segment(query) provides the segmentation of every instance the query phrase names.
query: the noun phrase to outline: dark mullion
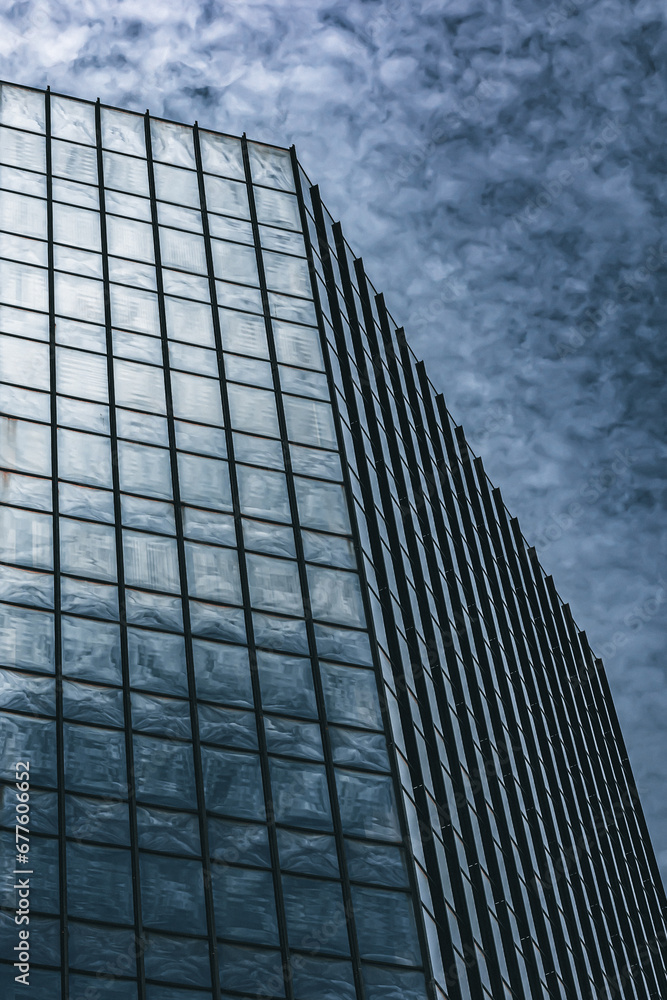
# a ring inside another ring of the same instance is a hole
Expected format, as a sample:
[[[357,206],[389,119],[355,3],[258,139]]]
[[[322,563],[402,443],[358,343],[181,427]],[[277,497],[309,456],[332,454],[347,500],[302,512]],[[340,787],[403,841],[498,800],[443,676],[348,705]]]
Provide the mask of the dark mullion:
[[[638,896],[638,907],[650,926],[651,916],[646,906],[648,901],[636,882],[637,871],[621,861],[625,848],[630,847],[630,840],[625,829],[621,828],[611,796],[611,789],[620,790],[614,779],[613,770],[608,764],[608,742],[605,738],[598,712],[593,710],[596,700],[593,690],[586,719],[593,732],[600,752],[591,756],[591,771],[582,770],[582,777],[586,785],[588,798],[599,834],[600,849],[613,885],[615,873],[623,890],[628,891],[632,885]],[[550,605],[542,572],[534,550],[529,548],[528,553],[533,571],[535,587],[542,611],[542,618],[557,660],[564,660],[555,626],[556,617]],[[633,925],[635,940],[641,941],[647,928],[639,914],[635,919],[633,907],[627,907],[623,897],[618,898],[618,893],[612,888],[623,923],[621,940],[626,940],[628,921]],[[614,838],[613,831],[607,831],[608,812],[602,797],[607,799],[611,811],[618,826],[618,838]],[[574,739],[579,749],[579,758],[584,761],[583,734],[576,724],[572,729]],[[564,693],[567,701],[571,702],[571,692],[566,689]]]
[[[293,991],[283,891],[270,774],[268,752],[261,703],[261,693],[249,586],[237,474],[234,453],[234,442],[227,386],[225,363],[218,308],[207,204],[198,125],[194,125],[194,145],[202,212],[203,229],[216,349],[230,481],[244,615],[254,701],[256,708],[256,724],[274,891],[275,895],[285,992],[287,1000],[293,1000]]]
[[[479,495],[472,472],[469,453],[461,427],[456,429],[456,435],[460,457],[458,462],[448,420],[443,428],[453,472],[453,479],[456,485],[458,501],[464,530],[471,540],[469,550],[474,572],[480,580],[479,596],[487,622],[486,627],[491,640],[493,659],[497,666],[497,676],[501,684],[505,681],[504,668],[487,590],[484,584],[483,567],[475,540],[474,524],[471,513],[475,514],[478,524],[484,527]],[[563,981],[569,991],[575,989],[573,974],[560,920],[553,908],[553,901],[547,901],[553,926],[552,932]],[[485,555],[490,569],[489,584],[500,608],[503,604],[494,577],[487,532],[480,530],[478,544]],[[551,821],[551,811],[545,808],[546,802],[542,799],[542,819],[547,835],[557,839],[556,829]],[[512,647],[506,632],[503,637],[506,645],[505,654],[509,663],[513,662]],[[539,921],[545,943],[541,950],[546,951],[547,936],[544,932],[543,917]],[[526,686],[531,704],[535,702],[534,689]],[[582,958],[575,944],[573,950],[575,961]],[[510,705],[508,689],[504,686],[506,706]],[[498,620],[502,629],[505,615],[498,613]],[[547,975],[553,978],[556,974],[554,965]],[[549,735],[556,731],[552,721],[549,730]],[[531,732],[530,723],[526,718],[525,725]],[[537,719],[534,715],[534,723],[537,732]],[[469,497],[466,493],[465,483],[468,487]],[[548,704],[545,698],[543,703]]]
[[[439,476],[442,490],[444,507],[448,514],[452,532],[452,542],[462,574],[467,578],[468,571],[464,541],[456,510],[456,502],[445,469],[452,475],[458,464],[449,453],[446,463],[443,442],[447,445],[446,437],[442,433],[442,426],[448,427],[448,416],[441,396],[436,398],[440,411],[437,415],[429,393],[425,398],[425,407],[436,460],[436,470]],[[541,831],[537,828],[531,812],[534,808],[530,784],[527,778],[527,770],[522,761],[520,769],[524,780],[522,791],[526,804],[531,832],[531,841],[537,857],[544,857]],[[541,910],[541,902],[537,886],[529,881],[528,888],[531,910],[537,930],[541,929],[545,932],[544,916]],[[532,732],[523,697],[518,697],[517,702],[522,719],[522,731],[528,744],[533,740]],[[467,651],[464,656],[471,657],[466,632],[460,636],[463,646]],[[454,602],[460,601],[457,587],[451,581],[451,595]],[[470,584],[466,587],[462,579],[461,584],[469,602],[472,600]],[[526,852],[526,858],[530,857],[525,838],[521,838]],[[477,633],[477,644],[484,639]],[[558,927],[557,916],[553,926]],[[504,810],[500,821],[503,822]],[[446,535],[442,540],[446,544]],[[520,761],[520,753],[516,757]]]
[[[509,836],[504,807],[493,772],[495,765],[493,756],[489,755],[488,760],[492,766],[489,787],[502,845],[505,853],[505,876],[510,888],[520,938],[531,943],[524,950],[525,968],[534,994],[541,989],[533,942],[529,930],[524,897],[519,888],[517,872]],[[398,343],[423,464],[438,539],[448,548],[440,498],[436,485],[436,476],[427,442],[427,433],[420,409],[417,390],[405,342],[397,334]],[[509,755],[502,755],[501,764],[510,811],[521,853],[527,858],[528,854],[518,798]],[[505,741],[495,690],[489,673],[485,678],[489,713],[492,721],[496,744],[499,748]],[[430,535],[425,531],[424,538],[434,591],[439,609],[446,608],[439,572]],[[509,968],[513,968],[515,977],[520,979],[516,949],[506,911],[503,939]],[[497,636],[490,639],[495,673],[500,690],[506,690],[507,680],[503,663],[499,655]],[[544,930],[543,914],[537,900],[529,896],[531,911],[536,926]],[[506,910],[504,895],[499,892],[502,881],[494,850],[496,894],[502,897],[495,904]],[[424,400],[430,400],[430,395],[423,383],[424,369],[418,365],[417,372],[422,378],[421,386],[424,393]],[[480,742],[483,748],[488,741],[488,735],[482,734]],[[486,590],[479,588],[484,602]],[[523,985],[518,985],[519,996],[523,993]],[[507,694],[503,700],[507,715]],[[488,598],[483,609],[488,611]],[[480,727],[484,718],[480,715]],[[451,555],[446,560],[451,563]]]
[[[384,726],[391,754],[393,784],[402,832],[409,862],[410,884],[425,968],[432,975],[414,860],[394,744],[390,717],[387,709],[382,668],[377,651],[377,639],[358,525],[355,501],[346,459],[345,443],[319,295],[316,276],[312,262],[312,249],[308,241],[309,259],[323,352],[343,463],[346,495],[355,542],[355,547],[369,632],[372,639],[373,658]],[[373,497],[363,444],[358,433],[352,430],[352,438],[366,515],[370,525],[369,538],[372,550],[386,635],[391,652],[390,659],[397,690],[397,702],[404,730],[409,717],[410,724],[403,736],[411,746],[411,769],[415,770],[419,760],[407,698],[407,686],[400,665],[400,649],[395,637],[395,624],[390,603]],[[338,358],[353,429],[359,427],[358,412],[350,371],[327,248],[324,242],[320,248],[324,258],[323,268],[328,277],[327,293],[338,347]],[[436,929],[439,935],[443,959],[451,968],[454,962],[448,926],[435,898],[432,902],[436,915]],[[417,817],[421,830],[430,830],[425,795],[421,776],[412,780]],[[430,840],[423,846],[429,870],[438,872],[437,856]],[[294,172],[298,179],[300,200],[302,196],[297,160],[294,156]],[[302,208],[302,224],[308,233],[305,204]],[[456,996],[460,995],[455,982]]]
[[[332,751],[326,719],[326,711],[319,665],[319,658],[310,603],[309,587],[290,452],[285,414],[282,398],[277,357],[271,319],[268,291],[263,263],[259,226],[256,209],[247,140],[244,133],[242,140],[243,156],[251,218],[255,242],[256,257],[273,380],[277,414],[285,465],[286,478],[299,575],[303,599],[307,637],[315,690],[326,774],[329,793],[347,925],[348,937],[358,1000],[364,1000],[365,992],[361,970],[361,964],[349,878]]]
[[[372,399],[367,395],[371,384],[367,378],[364,391],[370,433],[386,525],[392,551],[394,577],[406,629],[412,679],[419,693],[421,709],[425,714],[432,732],[433,724],[429,694],[425,686],[409,595],[403,581],[403,565],[400,555],[400,544],[394,508],[393,491],[388,479],[389,471]],[[462,882],[458,852],[449,818],[444,816],[439,824],[459,922],[458,928],[465,957],[470,988],[480,995],[482,988],[467,900]],[[421,757],[413,734],[414,726],[407,679],[402,666],[395,677],[399,706],[405,706],[401,714],[403,734],[409,747],[408,754],[413,772],[413,791],[417,805],[421,804],[420,824],[423,848],[427,859],[431,857],[432,821],[421,773]],[[380,346],[377,338],[366,280],[361,261],[357,260],[355,265],[368,347],[375,373],[379,404],[385,416],[392,413],[385,382]],[[459,772],[458,761],[448,754],[452,782],[457,801],[458,817],[468,843],[474,843],[464,787]],[[448,800],[442,775],[442,767],[437,748],[426,745],[428,770],[433,782],[436,799],[441,809]],[[429,867],[434,884],[442,894],[442,880],[437,854]],[[402,650],[397,642],[391,658],[402,665]],[[448,935],[446,907],[437,914]],[[387,580],[386,600],[391,609],[392,601]],[[387,455],[392,462],[390,440],[387,436]],[[357,352],[360,362],[362,346],[359,338]],[[446,986],[451,990],[459,984],[447,981]],[[346,349],[341,331],[341,350]],[[323,241],[322,252],[328,252]],[[385,558],[380,553],[380,566]],[[453,739],[448,746],[456,745]],[[437,647],[432,643],[434,654]]]
[[[123,692],[124,729],[130,836],[130,844],[135,922],[135,952],[139,1000],[145,1000],[146,994],[144,958],[144,938],[141,899],[139,858],[133,749],[128,640],[122,533],[122,521],[118,453],[118,447],[113,356],[112,320],[110,306],[110,290],[101,122],[101,109],[99,99],[95,106],[97,159],[105,317],[111,455],[112,459],[112,476],[116,545],[117,572],[121,649],[121,664]]]
[[[585,838],[591,853],[590,860],[583,851],[580,864],[591,874],[596,873],[591,884],[597,886],[598,896],[591,903],[599,938],[604,940],[604,950],[608,950],[607,933],[611,935],[611,946],[619,968],[626,962],[622,947],[628,931],[626,914],[618,907],[616,916],[612,904],[612,895],[606,880],[603,862],[606,850],[602,837],[599,842],[595,835],[596,819],[594,804],[595,787],[585,788],[591,782],[587,775],[586,757],[582,756],[583,768],[575,762],[569,768],[574,795],[581,808],[582,815],[587,816],[589,822],[584,828]],[[534,628],[539,642],[547,678],[553,687],[555,674],[552,655],[529,561],[516,519],[511,522],[515,544],[515,551],[522,576],[526,595],[530,605]],[[579,735],[564,717],[560,699],[556,699],[556,710],[563,718],[563,744],[570,757]],[[547,704],[547,685],[544,678],[538,674],[538,680],[543,689],[543,704]],[[562,780],[566,780],[563,769],[559,766]],[[565,733],[570,735],[569,741]]]
[[[205,806],[204,788],[195,683],[193,650],[183,524],[170,373],[170,365],[159,234],[159,224],[152,153],[151,120],[147,111],[144,120],[147,161],[157,284],[157,293],[161,340],[174,509],[179,566],[179,575],[184,631],[194,769],[202,859],[205,906],[207,919],[210,967],[214,1000],[220,1000],[220,984],[218,954],[215,930],[211,867]]]
[[[50,87],[45,94],[46,203],[47,214],[49,331],[51,447],[54,607],[56,741],[59,880],[61,976],[62,1000],[69,1000],[69,990],[67,879],[64,743],[63,701],[61,595],[58,473],[56,353],[54,242],[52,179],[51,120]]]
[[[296,151],[291,147],[292,164],[320,337],[343,472],[344,487],[351,524],[357,565],[362,587],[364,608],[371,645],[376,682],[390,761],[393,786],[408,867],[409,881],[426,972],[431,971],[426,933],[421,912],[420,896],[413,849],[410,840],[409,825],[405,810],[395,741],[392,737],[392,726],[386,699],[382,666],[378,653],[378,642],[354,495],[352,485],[335,383],[332,368],[308,222],[308,214],[305,203]],[[363,435],[353,434],[354,449],[365,505],[366,517],[372,529],[368,534],[375,561],[374,568],[387,640],[391,645],[395,625],[390,603],[374,500],[363,442]],[[346,401],[350,411],[352,426],[359,422],[356,400],[345,350],[338,361],[346,383]],[[396,684],[399,694],[397,701],[402,718],[411,718],[407,702],[405,677],[400,670],[400,650],[394,640],[394,654],[391,658],[392,670],[400,672],[401,684]],[[333,317],[338,320],[335,332],[340,353],[344,342],[337,303],[328,289],[328,297]],[[454,960],[447,922],[441,933],[443,959],[453,966]],[[427,808],[424,801],[421,813],[418,802],[415,806],[421,828],[426,829]],[[452,993],[452,1000],[461,995],[456,981]],[[418,760],[418,753],[414,746],[414,760]]]
[[[600,940],[600,929],[594,916],[590,920],[585,904],[591,888],[595,885],[587,855],[579,852],[567,825],[565,814],[565,805],[575,816],[577,799],[574,793],[569,800],[566,791],[571,785],[571,777],[567,768],[560,764],[559,771],[565,797],[565,803],[557,795],[551,800],[561,836],[554,836],[549,846],[551,856],[554,860],[564,855],[579,860],[572,871],[567,867],[573,878],[571,886],[566,880],[569,891],[561,893],[561,900],[566,913],[574,906],[579,914],[585,939],[595,963],[591,962],[593,974],[600,973],[617,989],[616,971],[606,939]],[[530,661],[531,669],[525,676],[531,691],[531,702],[539,707],[542,702],[535,689],[535,684],[541,682],[540,671],[535,669],[535,659],[539,663],[550,658],[550,650],[534,626],[534,618],[524,584],[509,522],[498,490],[494,490],[493,494],[499,527],[503,538],[507,555],[507,560],[522,621],[522,630],[528,638],[532,651]],[[547,736],[541,736],[537,730],[538,740],[543,747],[546,739],[546,747],[543,752],[547,761],[551,757]],[[599,902],[594,897],[591,910],[599,909]],[[567,926],[574,927],[574,921],[570,919]],[[543,794],[538,784],[538,795]]]
[[[417,584],[416,591],[423,631],[427,644],[433,651],[433,672],[441,670],[430,608],[424,594],[426,582],[423,577],[422,564],[417,545],[409,500],[409,492],[398,442],[398,434],[392,422],[386,429],[397,483],[401,496],[406,502],[400,506],[406,542]],[[404,443],[403,450],[410,479],[410,486],[418,508],[420,498],[428,503],[423,493],[414,455],[409,454],[413,441],[406,408],[403,387],[400,380],[388,316],[383,297],[379,294],[375,298],[381,335],[384,346],[390,383],[384,391],[392,394]],[[469,875],[480,904],[477,914],[483,946],[490,956],[487,968],[493,991],[501,995],[503,989],[500,974],[500,964],[497,954],[496,940],[493,935],[479,863],[483,860],[477,856],[476,843],[467,843]],[[478,820],[478,827],[492,884],[497,888],[501,883],[490,829],[484,821],[488,809],[481,781],[473,792]],[[416,513],[417,523],[426,549],[430,528],[421,510]],[[506,949],[508,973],[516,986],[519,975],[515,956]],[[507,922],[502,920],[502,907],[498,907],[500,935],[506,946],[510,943]],[[478,735],[483,732],[484,717],[477,691],[471,692],[477,704]],[[483,658],[484,653],[478,649],[481,670],[488,672],[488,667]],[[477,765],[477,755],[473,753],[469,760]],[[476,621],[471,617],[473,633]],[[480,740],[484,754],[484,736]]]
[[[378,489],[386,498],[390,493],[381,445],[373,396],[342,235],[339,224],[335,222],[333,230],[338,256],[338,264],[349,321],[350,333],[361,384],[361,392],[373,454],[378,464],[376,471]],[[430,843],[422,843],[428,867],[435,876],[431,878],[431,894],[444,967],[451,968],[455,962],[437,853],[433,852]],[[347,358],[343,331],[341,327],[336,341],[342,356],[340,363],[348,396],[355,445],[360,457],[359,465],[362,478],[367,480],[365,510],[375,512],[375,502],[367,466],[363,436],[359,429],[360,424],[354,384]],[[440,828],[449,879],[453,893],[464,913],[468,910],[460,880],[460,870],[450,823],[443,823]],[[389,597],[390,589],[386,574],[382,547],[375,541],[373,559],[377,563],[376,571],[382,574],[385,601],[380,603],[389,626],[388,643],[392,646],[391,661],[401,662],[400,649],[391,637],[396,627]],[[415,745],[411,745],[411,762],[414,772],[413,792],[423,798],[419,811],[422,830],[428,836],[430,832],[430,818],[423,790],[422,774],[417,767],[419,753]],[[396,679],[403,729],[410,731],[413,725],[407,694],[407,682],[402,670]],[[441,715],[444,709],[437,668],[434,672],[433,681]],[[453,737],[447,742],[448,760],[455,775],[456,769],[450,750],[455,745]],[[452,735],[447,714],[441,721],[445,731]],[[378,527],[375,523],[373,533],[379,539]],[[434,763],[430,759],[428,769],[433,770]],[[416,673],[421,676],[421,663]]]

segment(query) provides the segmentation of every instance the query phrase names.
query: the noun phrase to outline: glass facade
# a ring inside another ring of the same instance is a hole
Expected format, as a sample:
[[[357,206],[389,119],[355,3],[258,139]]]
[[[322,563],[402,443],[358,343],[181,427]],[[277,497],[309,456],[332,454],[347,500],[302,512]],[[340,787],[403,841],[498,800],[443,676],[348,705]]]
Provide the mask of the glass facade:
[[[29,983],[35,1000],[217,1000],[223,997],[301,1000],[496,1000],[667,996],[664,896],[602,669],[524,540],[367,277],[291,151],[5,83],[0,96],[0,734],[3,751],[0,981],[3,997],[23,996],[17,977],[18,903],[23,804],[29,805]],[[29,800],[19,788],[17,762],[29,762]]]

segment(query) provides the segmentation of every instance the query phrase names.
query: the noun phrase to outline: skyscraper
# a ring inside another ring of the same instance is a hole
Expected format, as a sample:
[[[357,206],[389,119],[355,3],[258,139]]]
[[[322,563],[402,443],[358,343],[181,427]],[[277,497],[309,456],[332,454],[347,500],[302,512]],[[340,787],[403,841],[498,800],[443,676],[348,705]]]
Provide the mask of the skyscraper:
[[[217,1000],[222,997],[300,1000],[530,1000],[667,996],[665,900],[604,673],[438,395],[291,151],[26,88],[2,85],[0,100],[0,603],[3,888],[0,980],[4,996],[56,1000]]]

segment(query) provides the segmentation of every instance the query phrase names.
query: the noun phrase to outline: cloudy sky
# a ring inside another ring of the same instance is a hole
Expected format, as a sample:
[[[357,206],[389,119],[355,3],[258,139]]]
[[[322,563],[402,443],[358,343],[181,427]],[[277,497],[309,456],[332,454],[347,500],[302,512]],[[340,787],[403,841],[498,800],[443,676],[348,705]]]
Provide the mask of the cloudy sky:
[[[295,141],[300,158],[391,308],[485,464],[598,653],[603,655],[662,870],[667,875],[667,671],[664,660],[667,599],[664,412],[667,349],[664,332],[667,262],[664,137],[667,125],[667,8],[658,0],[372,0],[209,0],[70,0],[66,3],[16,0],[0,10],[0,74],[6,79],[136,109],[285,145]]]

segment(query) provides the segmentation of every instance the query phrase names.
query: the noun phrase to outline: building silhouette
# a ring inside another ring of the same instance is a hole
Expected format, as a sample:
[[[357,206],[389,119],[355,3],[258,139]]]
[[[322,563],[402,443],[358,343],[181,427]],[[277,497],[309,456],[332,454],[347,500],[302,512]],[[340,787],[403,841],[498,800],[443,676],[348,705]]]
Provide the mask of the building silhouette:
[[[39,1000],[269,1000],[566,1000],[667,997],[665,897],[602,667],[433,387],[292,151],[5,83],[0,92],[0,739],[3,749],[1,995]]]

